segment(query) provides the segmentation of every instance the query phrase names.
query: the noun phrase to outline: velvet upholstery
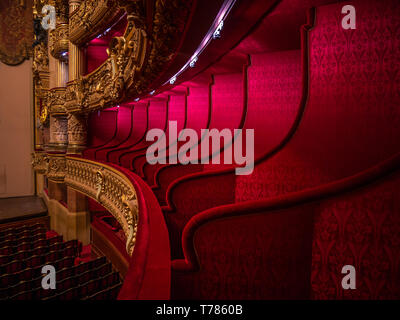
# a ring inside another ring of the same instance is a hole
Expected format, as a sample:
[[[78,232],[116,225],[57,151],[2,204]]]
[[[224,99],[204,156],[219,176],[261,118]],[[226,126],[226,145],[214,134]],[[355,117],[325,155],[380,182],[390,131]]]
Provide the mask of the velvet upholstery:
[[[114,163],[117,163],[120,155],[126,150],[127,150],[138,143],[144,140],[146,132],[148,128],[148,122],[149,102],[139,102],[135,103],[132,117],[133,118],[132,129],[127,139],[116,147],[108,151],[107,156],[107,161]]]
[[[104,110],[105,111],[95,112],[91,113],[88,118],[88,147],[83,153],[84,157],[93,158],[96,148],[106,145],[110,141],[114,138],[117,132],[117,118],[118,116],[116,111]]]
[[[162,97],[160,98],[155,98],[150,100],[149,107],[148,115],[149,119],[148,126],[148,130],[155,128],[166,130],[167,126],[168,118],[168,97]],[[138,151],[143,151],[147,149],[152,143],[144,139],[139,142],[119,155],[118,162],[120,165],[126,168],[132,169],[132,161]]]

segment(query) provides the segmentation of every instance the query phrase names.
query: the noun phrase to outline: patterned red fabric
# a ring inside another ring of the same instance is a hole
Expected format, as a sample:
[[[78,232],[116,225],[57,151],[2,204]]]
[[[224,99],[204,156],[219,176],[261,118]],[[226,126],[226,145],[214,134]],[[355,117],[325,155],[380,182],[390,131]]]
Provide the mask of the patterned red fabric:
[[[247,114],[244,129],[255,129],[255,156],[261,158],[282,141],[292,126],[300,105],[301,92],[301,59],[299,50],[285,52],[262,54],[251,58],[252,64],[248,69],[248,91]],[[180,182],[174,182],[169,191],[169,203],[174,211],[166,214],[166,220],[170,230],[171,238],[179,239],[184,226],[193,215],[203,210],[219,205],[235,202],[235,194],[244,194],[254,192],[255,182],[248,187],[245,182],[251,179],[252,175],[236,177],[234,171],[233,170],[226,172],[221,172],[213,176],[193,177],[182,178]],[[179,252],[179,241],[175,241],[171,246],[175,251]],[[246,186],[240,190],[236,184],[238,178]]]
[[[398,45],[399,38],[393,26],[398,24],[400,13],[395,1],[354,1],[360,21],[356,31],[341,29],[341,5],[337,4],[318,8],[316,26],[310,33],[310,94],[308,107],[301,127],[288,147],[270,161],[263,179],[266,183],[268,192],[257,195],[274,200],[296,198],[297,191],[314,185],[313,193],[327,189],[318,186],[326,182],[339,179],[363,171],[394,154],[399,155],[399,114]],[[351,192],[323,201],[311,203],[308,212],[314,212],[315,218],[312,255],[311,296],[315,299],[327,298],[344,299],[372,299],[381,298],[400,299],[400,241],[399,190],[400,176],[398,172],[361,189],[350,188]],[[258,293],[266,287],[274,289],[283,282],[268,283],[266,279],[255,277],[260,262],[253,263],[250,270],[246,268],[247,257],[258,254],[259,245],[252,243],[252,252],[236,257],[237,251],[229,249],[241,244],[236,242],[239,232],[247,233],[243,241],[254,241],[265,229],[254,231],[255,225],[233,233],[229,220],[217,220],[195,231],[191,230],[188,238],[184,238],[184,244],[190,245],[189,237],[195,235],[196,253],[199,257],[201,269],[190,275],[186,272],[177,272],[175,276],[173,294],[186,294],[185,297],[208,298],[215,292],[222,298],[245,298],[248,292],[252,292],[254,297],[279,297],[279,291]],[[341,268],[348,264],[355,265],[357,272],[357,290],[344,291],[341,287]],[[232,274],[238,279],[242,273],[243,285],[232,294],[225,289],[235,285],[229,278]],[[269,261],[278,271],[280,263],[285,271],[285,264],[271,253]],[[189,260],[173,262],[176,270],[183,270]],[[208,214],[207,210],[193,217],[191,226]],[[296,288],[300,283],[295,283],[284,292],[285,297],[293,297],[290,288]],[[278,214],[282,222],[292,220],[281,210]],[[273,278],[290,282],[291,277],[281,278],[273,273]],[[212,209],[224,216],[224,206]],[[274,249],[285,248],[286,237]],[[245,202],[248,206],[250,211],[252,202]],[[241,223],[251,222],[248,217]],[[397,159],[394,168],[399,168]],[[302,298],[310,297],[307,292]],[[304,230],[300,225],[296,230]],[[377,32],[376,24],[381,27]],[[288,211],[296,211],[297,207]]]
[[[398,172],[386,180],[380,181],[365,191],[358,191],[318,204],[318,210],[315,219],[312,254],[312,299],[400,299],[400,183],[400,173]],[[344,265],[353,265],[356,270],[356,290],[343,290],[341,283],[343,276],[341,270]]]
[[[390,1],[380,2],[356,1],[358,22],[356,30],[344,30],[341,25],[341,5],[337,4],[318,8],[316,26],[310,33],[310,85],[309,98],[302,123],[287,147],[274,157],[256,168],[245,184],[240,181],[237,190],[243,190],[252,184],[251,191],[238,193],[238,201],[254,198],[265,198],[299,190],[342,178],[363,170],[387,158],[400,150],[400,94],[399,68],[400,64],[400,38],[390,30],[395,23],[384,16],[398,15],[398,11]],[[380,26],[379,32],[376,28],[377,20]]]

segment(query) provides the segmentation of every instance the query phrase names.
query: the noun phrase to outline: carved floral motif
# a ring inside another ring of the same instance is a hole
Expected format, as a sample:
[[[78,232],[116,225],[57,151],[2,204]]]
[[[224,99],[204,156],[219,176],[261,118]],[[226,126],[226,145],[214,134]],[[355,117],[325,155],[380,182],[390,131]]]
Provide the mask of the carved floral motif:
[[[126,236],[127,241],[126,246],[127,252],[131,255],[134,249],[139,215],[136,192],[132,184],[123,174],[109,166],[80,158],[67,157],[65,183],[70,187],[94,199],[100,203],[118,220]]]

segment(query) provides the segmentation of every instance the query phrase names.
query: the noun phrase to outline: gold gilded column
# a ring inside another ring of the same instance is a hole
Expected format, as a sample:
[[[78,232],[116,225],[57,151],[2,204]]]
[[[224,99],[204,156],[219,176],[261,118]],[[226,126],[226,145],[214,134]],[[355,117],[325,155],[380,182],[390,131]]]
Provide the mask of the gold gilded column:
[[[50,140],[47,146],[47,151],[52,152],[66,152],[68,143],[68,134],[67,115],[63,106],[63,95],[68,77],[68,68],[65,62],[55,58],[49,53],[50,77],[50,90],[48,94],[47,102],[50,113],[50,121],[49,134]]]
[[[66,87],[66,85],[68,81],[68,75],[69,71],[68,68],[68,64],[65,62],[57,59],[56,74],[56,86],[59,87]]]
[[[69,139],[67,154],[77,154],[81,153],[86,146],[87,136],[87,117],[84,115],[68,114],[68,141]],[[85,59],[84,50],[73,44],[70,40],[69,45],[69,61],[68,65],[69,71],[69,82],[77,79],[84,73],[85,63],[84,65]],[[69,15],[71,16],[74,11],[80,6],[82,0],[69,0]]]
[[[85,65],[84,64],[85,55],[84,54],[84,50],[75,45],[70,41],[69,44],[69,81],[75,80],[79,78],[79,76],[83,74]],[[74,11],[80,6],[82,0],[69,0],[69,15],[71,16]]]

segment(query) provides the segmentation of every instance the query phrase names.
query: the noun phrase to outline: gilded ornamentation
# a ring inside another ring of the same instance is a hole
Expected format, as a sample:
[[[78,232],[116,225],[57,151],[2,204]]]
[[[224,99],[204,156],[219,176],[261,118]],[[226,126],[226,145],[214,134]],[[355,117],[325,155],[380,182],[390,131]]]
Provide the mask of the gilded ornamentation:
[[[48,168],[46,174],[48,179],[53,181],[56,182],[60,183],[64,182],[64,180],[66,169],[66,162],[65,155],[61,154],[48,154]]]
[[[100,168],[96,173],[96,189],[97,187],[96,197],[95,197],[97,202],[101,203],[101,199],[100,198],[104,188],[104,177],[103,172],[104,168]]]
[[[33,53],[33,61],[32,65],[34,89],[34,116],[36,125],[34,134],[35,138],[35,148],[42,149],[44,148],[44,144],[48,141],[47,132],[49,132],[43,129],[49,125],[49,110],[47,106],[47,100],[49,84],[49,62],[47,40],[47,32],[42,29],[41,30],[40,22],[42,17],[41,12],[42,6],[49,3],[45,0],[33,0],[33,13],[34,19],[38,22],[37,27],[40,29],[38,34],[35,35],[35,39]]]
[[[43,174],[47,172],[48,168],[48,158],[46,154],[41,152],[36,152],[31,154],[32,158],[31,165],[32,163],[33,168],[36,172],[41,173]]]
[[[87,132],[87,120],[85,115],[78,115],[68,114],[68,136],[69,148],[84,148],[86,144]]]
[[[39,120],[40,118],[40,123],[43,125],[47,125],[49,120],[49,114],[47,106],[45,105],[42,109],[40,113]]]
[[[73,12],[70,18],[69,32],[70,34],[69,40],[76,45],[82,45],[95,36],[101,31],[103,31],[110,26],[110,24],[120,16],[122,16],[123,12],[118,6],[116,0],[89,0],[85,1],[82,1],[78,9]]]
[[[61,24],[57,24],[56,29],[49,31],[49,46],[51,55],[55,58],[60,60],[67,61],[67,57],[63,56],[64,53],[68,51],[69,44],[69,40],[68,39],[69,33],[68,24],[66,23],[59,23]]]
[[[34,56],[33,60],[32,67],[34,78],[40,81],[40,74],[43,73],[48,73],[49,63],[48,55],[47,50],[47,46],[43,43],[39,43],[41,44],[36,45],[34,49]]]
[[[123,36],[113,38],[110,43],[108,52],[110,57],[97,69],[91,73],[69,83],[66,95],[66,110],[71,113],[85,113],[117,104],[128,98],[137,97],[146,92],[150,84],[154,82],[172,58],[180,41],[180,35],[184,29],[193,1],[176,0],[172,1],[155,0],[155,8],[153,18],[153,27],[151,35],[147,36],[145,22],[147,17],[145,9],[140,1],[134,1],[118,0],[119,6],[124,8],[127,13],[128,24]],[[106,0],[84,1],[71,18],[70,31],[70,40],[72,36],[73,20],[75,16],[81,17],[81,26],[95,13],[89,10],[95,2],[104,4]]]
[[[82,158],[70,157],[66,156],[66,170],[65,181],[66,185],[98,201],[101,199],[101,203],[119,222],[126,236],[127,241],[126,246],[127,251],[131,256],[134,249],[139,216],[138,203],[135,189],[130,181],[125,175],[113,168],[103,164]]]
[[[65,114],[66,112],[64,105],[65,103],[66,92],[66,88],[64,87],[57,87],[59,88],[54,88],[48,91],[47,96],[47,106],[49,110],[52,115],[57,114]]]

